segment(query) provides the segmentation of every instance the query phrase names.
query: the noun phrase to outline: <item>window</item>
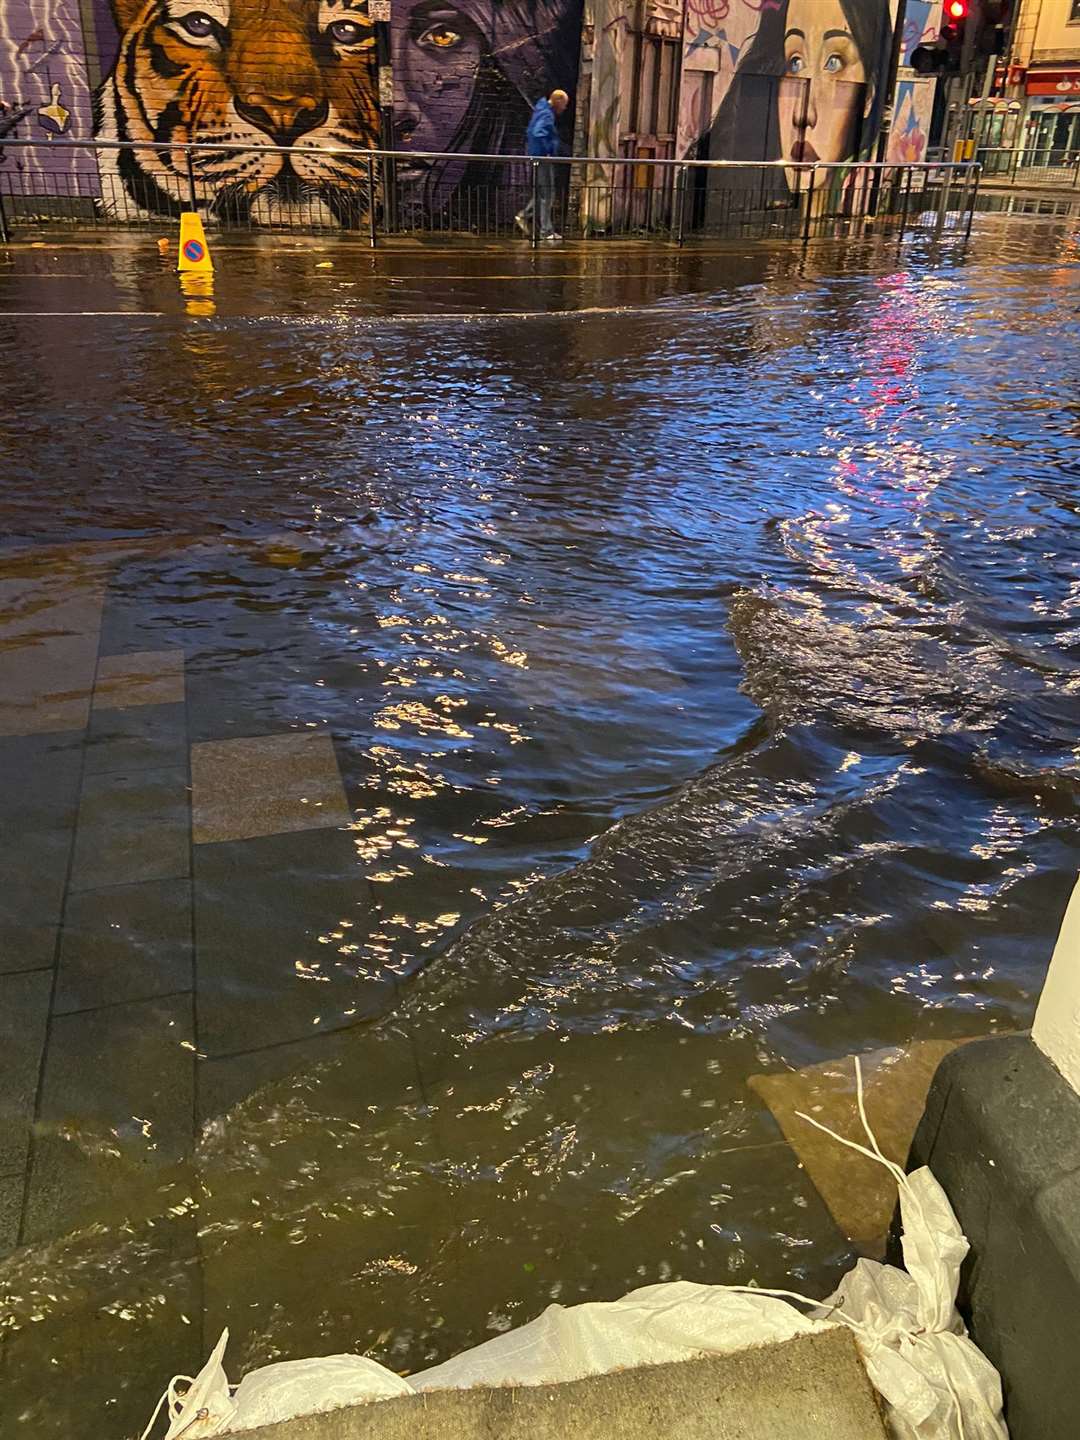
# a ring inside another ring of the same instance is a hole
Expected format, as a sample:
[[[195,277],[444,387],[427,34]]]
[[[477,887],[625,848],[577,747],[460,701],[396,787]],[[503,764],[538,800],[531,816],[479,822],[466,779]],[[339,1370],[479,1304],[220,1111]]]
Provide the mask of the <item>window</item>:
[[[651,35],[636,35],[635,40],[635,60],[636,82],[633,87],[630,123],[631,133],[647,136],[670,136],[674,134],[676,122],[677,88],[676,80],[679,58],[680,42]]]
[[[1080,0],[1071,0],[1071,6],[1069,18],[1069,23],[1080,23]]]

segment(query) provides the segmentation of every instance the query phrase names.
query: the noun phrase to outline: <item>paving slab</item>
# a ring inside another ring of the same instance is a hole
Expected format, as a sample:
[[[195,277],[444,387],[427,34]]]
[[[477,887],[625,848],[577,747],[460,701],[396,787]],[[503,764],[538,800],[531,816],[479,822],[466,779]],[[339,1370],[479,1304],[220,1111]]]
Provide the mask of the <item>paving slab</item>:
[[[134,706],[120,709],[93,709],[87,734],[86,773],[91,774],[128,770],[185,767],[189,764],[185,706],[176,704]]]
[[[177,1185],[168,1191],[180,1212],[145,1214],[131,1208],[93,1227],[45,1245],[24,1247],[9,1257],[3,1272],[6,1306],[2,1388],[5,1440],[21,1433],[36,1440],[68,1440],[88,1433],[103,1440],[136,1440],[171,1374],[196,1374],[205,1351],[200,1330],[200,1289],[195,1215],[182,1204],[191,1191]]]
[[[346,826],[351,818],[332,741],[325,731],[303,731],[193,744],[192,748],[193,838],[198,845],[306,830]]]
[[[322,1032],[295,1041],[275,1044],[224,1056],[200,1056],[197,1067],[198,1120],[200,1125],[226,1113],[264,1087],[294,1074],[331,1061],[336,1057],[342,1032]]]
[[[124,654],[101,656],[98,661],[93,701],[94,709],[118,709],[148,705],[182,704],[184,700],[184,651],[178,648],[130,652]]]
[[[71,876],[71,889],[78,890],[186,876],[190,867],[190,832],[188,779],[186,769],[171,767],[154,770],[134,770],[85,776],[81,795]]]
[[[0,846],[0,972],[52,965],[75,824],[81,765],[82,735],[69,733],[21,737],[0,736],[0,833],[6,842]]]
[[[751,1077],[749,1085],[768,1105],[782,1131],[806,1169],[845,1237],[863,1254],[879,1259],[885,1252],[887,1235],[896,1202],[896,1186],[884,1167],[848,1149],[799,1118],[799,1110],[843,1136],[865,1144],[865,1136],[858,1119],[853,1056],[792,1071]],[[941,1060],[964,1041],[937,1039],[882,1049],[861,1056],[868,1119],[885,1156],[902,1164],[921,1116],[931,1081]]]
[[[259,1440],[429,1440],[482,1440],[512,1435],[518,1440],[638,1440],[638,1436],[671,1440],[846,1440],[884,1440],[886,1433],[877,1404],[850,1331],[838,1329],[727,1355],[624,1371],[556,1385],[427,1392],[284,1422],[244,1432]]]
[[[95,566],[29,555],[13,559],[4,556],[0,592],[0,735],[42,734],[83,728],[87,721],[97,659],[104,592],[104,573]]]
[[[190,995],[108,1006],[94,1011],[56,1016],[52,1024],[34,1145],[24,1238],[30,1242],[53,1238],[95,1218],[110,1224],[125,1196],[145,1172],[154,1172],[190,1152],[193,1139],[193,1027]]]
[[[112,887],[71,894],[65,911],[54,1012],[61,1013],[193,989],[191,882],[185,878]]]
[[[25,1184],[25,1175],[21,1171],[0,1177],[0,1257],[9,1252],[17,1242]]]
[[[325,830],[194,847],[197,998],[200,1051],[212,1056],[252,1050],[356,1023],[386,1007],[394,997],[393,977],[363,975],[357,954],[375,913],[369,889],[348,832]]]
[[[51,970],[23,974],[11,974],[0,977],[0,1053],[3,1057],[2,1068],[3,1082],[0,1086],[0,1173],[21,1169],[25,1163],[30,1127],[33,1117],[53,979]]]

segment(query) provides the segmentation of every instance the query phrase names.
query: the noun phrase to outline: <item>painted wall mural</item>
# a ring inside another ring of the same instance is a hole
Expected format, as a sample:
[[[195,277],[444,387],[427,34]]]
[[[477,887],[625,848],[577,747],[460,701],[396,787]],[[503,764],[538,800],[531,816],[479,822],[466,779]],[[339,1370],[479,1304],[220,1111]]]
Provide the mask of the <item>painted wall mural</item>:
[[[279,218],[294,207],[313,220],[354,223],[365,161],[322,153],[325,146],[369,147],[378,143],[379,125],[373,31],[365,0],[81,0],[0,0],[0,131],[23,139],[96,137],[117,141],[152,141],[168,147],[195,140],[237,148],[194,160],[195,193],[206,213],[253,220]],[[175,216],[188,201],[190,187],[184,153],[178,149],[100,152],[96,167],[88,152],[61,147],[0,153],[4,167],[20,169],[21,189],[29,193],[35,173],[54,178],[43,193],[67,194],[54,177],[68,175],[73,193],[94,194],[105,211]],[[300,146],[303,154],[287,157],[265,152],[267,144]]]
[[[364,155],[327,155],[327,146],[362,151],[380,145],[388,122],[392,147],[417,156],[396,166],[401,221],[421,214],[468,226],[468,208],[482,191],[499,214],[519,207],[528,170],[465,157],[521,154],[533,102],[558,87],[572,96],[561,126],[568,153],[575,130],[574,103],[582,67],[583,0],[391,0],[381,114],[375,26],[365,0],[0,0],[0,133],[48,141],[32,152],[0,151],[0,176],[93,197],[105,209],[173,217],[189,202],[186,141],[215,142],[227,148],[194,161],[194,189],[207,215],[256,223],[300,219],[350,226],[362,223],[368,167]],[[675,50],[679,103],[674,154],[717,159],[843,162],[870,154],[880,124],[892,31],[891,0],[685,0],[682,7],[654,3],[643,12],[625,0],[591,0],[578,142],[596,154],[621,155],[638,77],[632,58],[650,35]],[[904,155],[915,152],[927,119],[925,90],[909,87],[901,93]],[[52,141],[82,136],[160,144],[164,149],[103,152],[99,163]],[[936,23],[937,0],[909,0],[905,44],[914,44]],[[268,153],[269,144],[299,147],[292,157]],[[777,185],[791,184],[792,171],[777,169]],[[423,152],[441,152],[451,158],[430,161]]]
[[[366,0],[0,0],[0,133],[24,139],[92,135],[112,141],[153,141],[168,148],[102,153],[93,188],[105,209],[173,216],[187,203],[190,188],[185,154],[173,147],[188,141],[215,142],[235,149],[194,161],[196,196],[208,214],[255,222],[289,218],[291,209],[323,223],[355,224],[365,195],[366,159],[323,154],[327,145],[367,150],[382,143],[375,31]],[[390,23],[394,149],[451,153],[521,154],[532,105],[555,88],[576,92],[583,0],[391,0]],[[461,160],[432,165],[421,159],[397,170],[404,205],[443,210],[461,186],[515,178],[502,169]],[[65,148],[0,155],[29,184],[30,173],[88,175],[88,155]],[[265,153],[267,144],[298,146],[303,153],[289,157]],[[573,108],[563,120],[567,149],[573,134]]]
[[[519,155],[525,152],[525,133],[534,102],[557,88],[567,91],[572,103],[561,119],[560,130],[568,154],[573,133],[573,103],[578,77],[582,19],[582,0],[393,0],[391,18],[395,148],[463,155]],[[461,189],[507,190],[506,205],[520,207],[523,197],[512,193],[512,187],[526,184],[525,168],[466,161],[418,161],[397,167],[405,208],[447,209]]]
[[[687,26],[684,61],[684,103],[679,130],[684,154],[697,158],[839,163],[869,156],[878,132],[888,74],[892,32],[890,0],[689,0],[694,23]],[[687,70],[711,76],[710,85],[685,86]]]
[[[0,0],[0,138],[49,141],[73,134],[89,134],[91,125],[91,92],[79,0]],[[20,184],[46,183],[74,190],[85,167],[68,147],[0,151],[0,176],[5,168],[18,173]]]
[[[244,219],[273,218],[294,207],[314,219],[353,223],[366,167],[362,156],[326,156],[326,146],[366,148],[379,143],[374,31],[365,4],[352,0],[112,0],[119,39],[117,59],[97,94],[96,135],[115,140],[152,140],[166,145],[195,140],[238,147],[234,152],[198,156],[195,162],[196,195],[207,211]],[[188,189],[183,151],[105,151],[100,162],[104,193],[109,202],[121,190],[144,209],[160,214],[176,214]],[[291,157],[266,152],[267,144],[300,147]]]

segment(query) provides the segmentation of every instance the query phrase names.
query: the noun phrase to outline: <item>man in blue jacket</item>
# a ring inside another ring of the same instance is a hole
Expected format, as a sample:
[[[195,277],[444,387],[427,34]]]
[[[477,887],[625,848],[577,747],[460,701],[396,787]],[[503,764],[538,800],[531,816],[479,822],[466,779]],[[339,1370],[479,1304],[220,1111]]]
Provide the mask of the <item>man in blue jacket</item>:
[[[566,110],[570,99],[565,91],[556,88],[548,98],[540,98],[534,106],[526,133],[528,156],[544,159],[557,155],[560,149],[556,118]],[[556,241],[563,238],[553,231],[551,214],[555,183],[555,166],[541,163],[538,170],[536,195],[539,209],[539,232],[542,239]],[[533,199],[514,217],[518,228],[526,235],[530,235],[530,222],[533,216]]]

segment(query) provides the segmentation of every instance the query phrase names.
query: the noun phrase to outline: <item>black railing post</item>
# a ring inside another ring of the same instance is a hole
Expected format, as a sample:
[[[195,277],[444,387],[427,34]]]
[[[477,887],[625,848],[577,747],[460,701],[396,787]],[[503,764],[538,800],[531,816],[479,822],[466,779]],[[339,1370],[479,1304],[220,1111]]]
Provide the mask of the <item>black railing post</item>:
[[[538,202],[539,186],[538,182],[539,170],[539,161],[534,158],[531,163],[531,190],[530,213],[530,243],[532,248],[537,248],[539,240],[539,221]]]
[[[189,196],[190,210],[195,211],[198,209],[192,153],[190,147],[185,151],[186,159],[186,166]]]
[[[982,170],[977,165],[974,176],[974,185],[971,193],[965,233],[965,240],[970,240],[976,203],[979,191]]]
[[[904,175],[903,192],[898,240],[898,247],[902,244],[906,228],[909,211],[912,177],[912,170],[909,165],[905,170]]]
[[[377,233],[375,205],[376,201],[375,190],[374,157],[369,153],[367,159],[367,198],[370,248],[377,248]]]
[[[795,172],[795,178],[794,207],[796,215],[801,216],[802,210],[802,171],[797,166]]]
[[[681,248],[684,243],[685,201],[685,182],[688,168],[684,165],[676,167],[674,191],[677,206],[676,227],[676,243]]]
[[[811,220],[814,198],[816,190],[816,165],[810,169],[808,183],[803,231],[803,245],[805,246],[809,243],[811,231]]]

